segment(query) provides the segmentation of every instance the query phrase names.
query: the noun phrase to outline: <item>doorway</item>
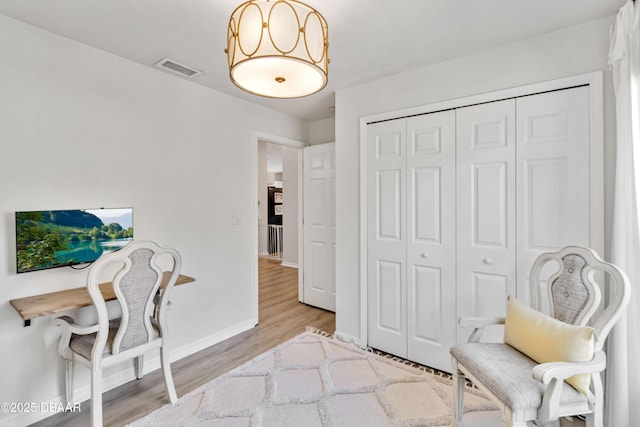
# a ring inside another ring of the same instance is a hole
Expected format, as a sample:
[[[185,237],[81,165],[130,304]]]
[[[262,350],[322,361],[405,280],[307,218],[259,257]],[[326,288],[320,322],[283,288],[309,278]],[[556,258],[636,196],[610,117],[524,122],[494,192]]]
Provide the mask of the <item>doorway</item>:
[[[297,268],[296,242],[287,245],[287,257],[284,256],[284,228],[283,219],[284,215],[283,164],[283,156],[292,154],[287,150],[298,150],[294,148],[289,148],[285,150],[282,145],[260,140],[258,148],[258,256],[281,261],[285,260]],[[287,181],[291,181],[291,177],[294,176],[294,183],[287,182],[287,193],[296,187],[295,177],[298,172],[293,164],[294,171],[287,170]],[[289,216],[295,213],[291,207],[287,205],[288,209],[287,222],[287,238],[291,233],[291,220]],[[288,165],[289,170],[292,165]]]
[[[260,257],[276,260],[284,267],[297,268],[298,286],[296,290],[300,296],[303,276],[302,253],[302,156],[303,142],[286,138],[255,132],[252,146],[254,174],[253,200],[257,203],[253,220],[254,228],[254,281],[253,293],[254,297],[254,314],[257,325],[259,321],[259,285],[258,262]]]

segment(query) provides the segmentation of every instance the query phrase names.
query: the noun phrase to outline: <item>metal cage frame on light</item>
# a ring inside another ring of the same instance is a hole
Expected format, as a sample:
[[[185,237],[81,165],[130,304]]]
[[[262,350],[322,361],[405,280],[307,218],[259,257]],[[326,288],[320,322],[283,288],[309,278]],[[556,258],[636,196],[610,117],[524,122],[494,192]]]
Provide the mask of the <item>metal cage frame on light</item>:
[[[328,66],[330,62],[328,55],[328,26],[324,17],[311,6],[296,0],[250,0],[237,7],[233,12],[229,20],[226,49],[230,79],[239,88],[255,95],[277,98],[293,98],[307,96],[322,90],[328,82]],[[240,69],[254,66],[259,60],[263,64],[268,62],[277,68],[279,64],[286,64],[308,74],[312,69],[317,75],[311,72],[309,79],[302,78],[300,74],[296,75],[260,75],[262,86],[269,85],[268,89],[250,86],[245,77],[239,78],[236,74]],[[288,25],[290,39],[274,33],[278,25]],[[301,86],[309,83],[314,83],[309,89],[287,92],[290,83],[294,87]],[[274,9],[288,7],[288,11],[282,11],[274,16]],[[244,19],[255,26],[248,28],[243,28]],[[243,40],[243,31],[251,33]],[[313,33],[314,40],[310,40],[309,33]],[[284,19],[288,13],[289,20]]]

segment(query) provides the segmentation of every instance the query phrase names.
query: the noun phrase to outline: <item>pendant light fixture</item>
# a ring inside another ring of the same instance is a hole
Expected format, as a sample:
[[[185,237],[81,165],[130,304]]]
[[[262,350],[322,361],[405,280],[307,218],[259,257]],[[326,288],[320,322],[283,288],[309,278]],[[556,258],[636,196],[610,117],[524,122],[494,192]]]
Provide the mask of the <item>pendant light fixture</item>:
[[[234,84],[245,91],[261,96],[277,98],[295,98],[313,94],[325,87],[328,77],[328,26],[323,16],[310,6],[295,0],[251,0],[242,4],[235,9],[229,21],[226,54],[227,52],[230,77]]]

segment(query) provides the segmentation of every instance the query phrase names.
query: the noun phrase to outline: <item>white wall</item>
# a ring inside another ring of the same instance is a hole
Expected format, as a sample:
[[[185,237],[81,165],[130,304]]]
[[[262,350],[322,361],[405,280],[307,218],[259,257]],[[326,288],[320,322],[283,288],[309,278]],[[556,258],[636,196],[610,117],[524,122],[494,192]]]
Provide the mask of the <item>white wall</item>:
[[[0,348],[0,402],[59,402],[63,394],[63,363],[57,353],[58,331],[52,327],[50,317],[35,319],[31,327],[23,328],[21,319],[9,304],[11,299],[84,285],[87,272],[65,268],[16,275],[14,211],[133,206],[136,239],[151,239],[182,252],[184,273],[195,277],[197,282],[175,288],[169,319],[173,359],[181,357],[254,325],[254,286],[256,257],[254,245],[256,199],[252,196],[255,174],[252,158],[255,152],[254,131],[300,140],[307,136],[307,125],[301,121],[40,30],[0,15],[0,243],[0,320],[3,344]],[[24,425],[46,414],[19,415],[1,413],[0,425]],[[114,385],[126,378],[134,378],[129,364],[107,372],[106,384]],[[88,377],[83,367],[78,367],[76,381],[78,395],[88,396]],[[232,214],[243,218],[240,225],[231,225]],[[144,367],[157,366],[157,361],[149,357]]]
[[[309,145],[314,145],[326,143],[335,142],[335,117],[332,117],[324,119],[309,122],[309,126],[308,137]]]
[[[302,150],[298,148],[286,146],[282,146],[283,174],[283,257],[282,264],[286,266],[297,267],[298,263],[299,212],[298,212],[300,184],[299,183],[301,168]]]
[[[267,169],[267,146],[268,142],[259,139],[258,144],[258,183],[257,192],[258,198],[257,202],[258,216],[258,224],[263,234],[262,230],[268,222],[268,193],[267,186],[269,183],[273,183],[273,174],[270,174]],[[264,235],[260,235],[259,238],[263,240],[259,246],[259,255],[264,255],[262,252],[267,250],[267,240]]]
[[[373,82],[340,90],[336,94],[336,171],[337,187],[336,214],[337,218],[336,267],[337,305],[336,330],[344,337],[358,338],[360,334],[360,260],[359,241],[360,220],[359,119],[364,116],[428,104],[601,70],[605,72],[605,226],[605,245],[609,248],[614,161],[613,98],[610,75],[607,66],[609,27],[613,21],[612,17],[565,30],[537,37],[499,48],[456,59]]]

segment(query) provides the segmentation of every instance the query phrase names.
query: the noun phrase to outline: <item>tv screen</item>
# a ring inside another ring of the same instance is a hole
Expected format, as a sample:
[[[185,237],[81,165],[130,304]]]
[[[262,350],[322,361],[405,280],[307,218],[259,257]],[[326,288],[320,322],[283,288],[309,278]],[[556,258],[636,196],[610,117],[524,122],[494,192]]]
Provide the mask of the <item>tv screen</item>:
[[[116,251],[133,239],[133,208],[103,208],[101,209],[65,210],[15,212],[17,273],[22,273],[32,271],[93,262],[103,254]]]

